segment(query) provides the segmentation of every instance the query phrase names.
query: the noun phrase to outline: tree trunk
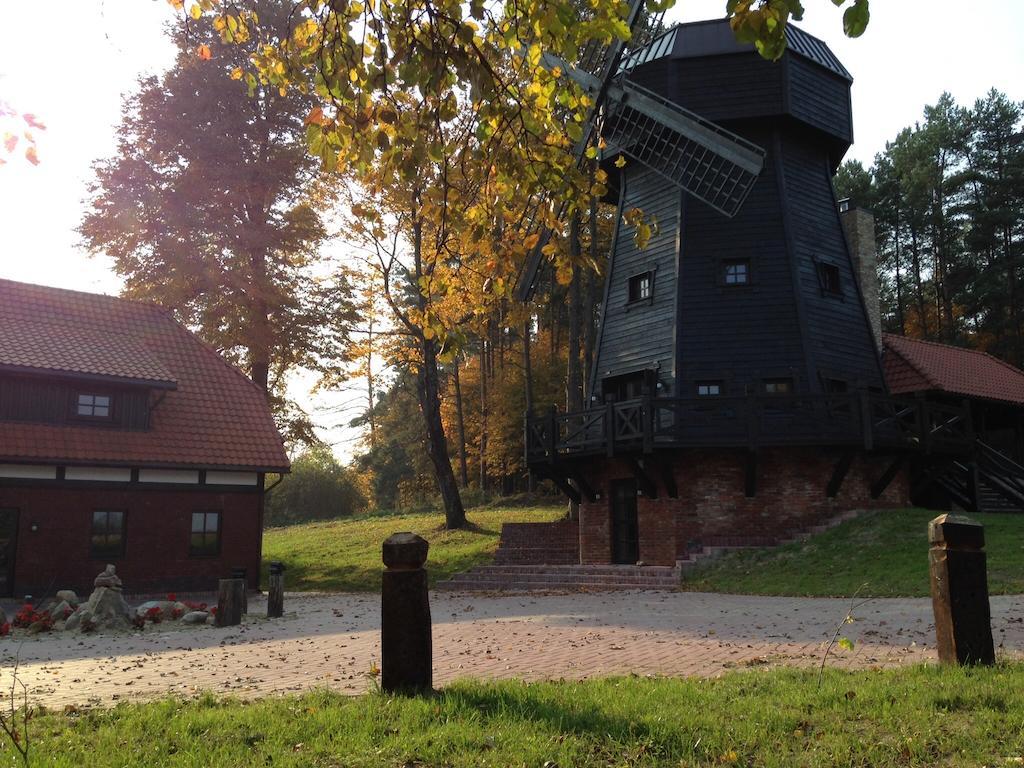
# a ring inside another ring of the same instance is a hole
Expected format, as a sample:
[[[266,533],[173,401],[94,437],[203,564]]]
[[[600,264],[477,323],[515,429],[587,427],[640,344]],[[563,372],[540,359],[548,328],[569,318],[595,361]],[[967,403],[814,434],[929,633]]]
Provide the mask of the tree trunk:
[[[257,296],[266,290],[267,282],[266,254],[261,251],[250,252],[251,280],[251,289],[258,294],[251,302],[251,314],[250,341],[248,347],[250,377],[264,392],[269,393],[270,350],[272,345],[272,335],[269,307],[264,299]]]
[[[533,395],[531,349],[531,314],[528,312],[523,324],[522,340],[523,344],[524,392],[525,405],[527,414],[532,415],[534,399]],[[536,478],[527,466],[527,489],[531,493],[536,492]]]
[[[428,443],[428,453],[435,470],[435,477],[444,506],[447,529],[463,528],[468,524],[450,459],[441,414],[439,379],[436,340],[427,338],[420,328],[419,341],[422,357],[417,377],[417,391],[422,413],[424,417]],[[422,226],[418,218],[414,216],[413,235],[414,271],[416,282],[417,302],[422,313],[426,315],[427,299],[421,286],[422,268]]]
[[[573,261],[571,282],[569,287],[568,318],[568,352],[566,386],[566,412],[577,412],[582,410],[583,403],[582,380],[580,353],[581,310],[582,294],[578,264],[580,259],[580,243],[579,238],[580,222],[579,215],[574,213],[571,219],[569,240],[570,256]],[[580,505],[576,502],[570,500],[567,512],[570,520],[578,519]]]
[[[457,425],[459,436],[460,481],[462,489],[468,487],[468,471],[463,404],[458,359],[454,360],[453,377],[453,381],[455,390]]]
[[[596,308],[598,301],[598,274],[591,268],[586,271],[586,286],[583,307],[583,317],[584,329],[583,350],[584,368],[583,372],[584,398],[585,407],[589,407],[594,393],[591,390],[593,386],[592,374],[596,349],[597,326],[595,322]],[[598,202],[596,197],[592,197],[589,218],[590,240],[590,255],[593,266],[599,264],[598,217]]]
[[[487,460],[486,458],[488,433],[488,412],[487,367],[486,363],[487,357],[486,348],[487,344],[486,339],[481,339],[480,362],[480,412],[481,420],[479,444],[479,485],[481,492],[485,492],[487,485]]]

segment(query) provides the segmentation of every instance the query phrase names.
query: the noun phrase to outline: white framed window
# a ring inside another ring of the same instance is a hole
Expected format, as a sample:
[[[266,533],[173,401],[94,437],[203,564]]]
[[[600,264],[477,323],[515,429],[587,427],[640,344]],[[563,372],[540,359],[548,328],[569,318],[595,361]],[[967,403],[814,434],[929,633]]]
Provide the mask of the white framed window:
[[[78,393],[76,397],[75,410],[75,415],[88,418],[109,419],[112,414],[112,400],[110,396],[92,393]]]

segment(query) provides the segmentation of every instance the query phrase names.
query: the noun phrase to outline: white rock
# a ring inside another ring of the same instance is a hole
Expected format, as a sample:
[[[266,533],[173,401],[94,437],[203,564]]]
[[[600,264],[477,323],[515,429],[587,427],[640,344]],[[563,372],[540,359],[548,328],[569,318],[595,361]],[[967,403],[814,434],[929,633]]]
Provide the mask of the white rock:
[[[135,615],[139,617],[146,617],[146,613],[153,608],[158,608],[161,613],[161,618],[166,619],[171,619],[175,605],[175,603],[167,600],[155,600],[145,602],[139,605],[135,610]]]
[[[182,622],[189,624],[197,624],[206,622],[209,616],[209,613],[205,611],[192,611],[184,614],[181,618]]]
[[[60,590],[56,592],[56,600],[66,602],[73,606],[77,606],[80,601],[75,591],[71,590]]]

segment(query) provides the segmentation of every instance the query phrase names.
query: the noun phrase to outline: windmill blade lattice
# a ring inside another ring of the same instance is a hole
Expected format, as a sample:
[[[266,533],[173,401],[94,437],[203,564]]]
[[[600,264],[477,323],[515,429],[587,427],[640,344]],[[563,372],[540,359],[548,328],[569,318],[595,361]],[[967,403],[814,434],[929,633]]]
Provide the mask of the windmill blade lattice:
[[[629,81],[610,91],[602,133],[611,153],[620,152],[631,157],[730,218],[737,213],[762,169],[765,153],[763,149],[731,132],[704,119],[649,90]]]

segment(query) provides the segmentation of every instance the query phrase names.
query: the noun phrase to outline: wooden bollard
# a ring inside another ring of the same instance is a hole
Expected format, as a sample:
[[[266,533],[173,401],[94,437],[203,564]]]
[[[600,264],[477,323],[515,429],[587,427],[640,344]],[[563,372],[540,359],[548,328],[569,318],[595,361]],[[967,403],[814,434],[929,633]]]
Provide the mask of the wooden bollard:
[[[245,568],[233,568],[230,576],[234,579],[238,579],[242,580],[245,587],[243,588],[242,609],[243,614],[248,614],[247,591],[248,593],[247,571]]]
[[[284,563],[277,561],[270,562],[269,570],[267,612],[267,618],[277,618],[283,616],[284,582],[283,573],[285,569]]]
[[[944,514],[929,523],[929,553],[931,589],[939,658],[942,663],[992,665],[995,660],[991,623],[984,544],[984,529],[982,525],[964,516]]]
[[[232,578],[219,580],[217,612],[215,622],[217,626],[222,627],[239,625],[241,622],[243,603],[245,596],[245,580]]]
[[[382,653],[381,666],[381,687],[384,692],[423,693],[432,690],[432,645],[427,573],[424,568],[429,546],[427,541],[413,533],[396,533],[384,541],[382,549],[383,561],[387,568],[382,575],[382,603],[381,626]]]

